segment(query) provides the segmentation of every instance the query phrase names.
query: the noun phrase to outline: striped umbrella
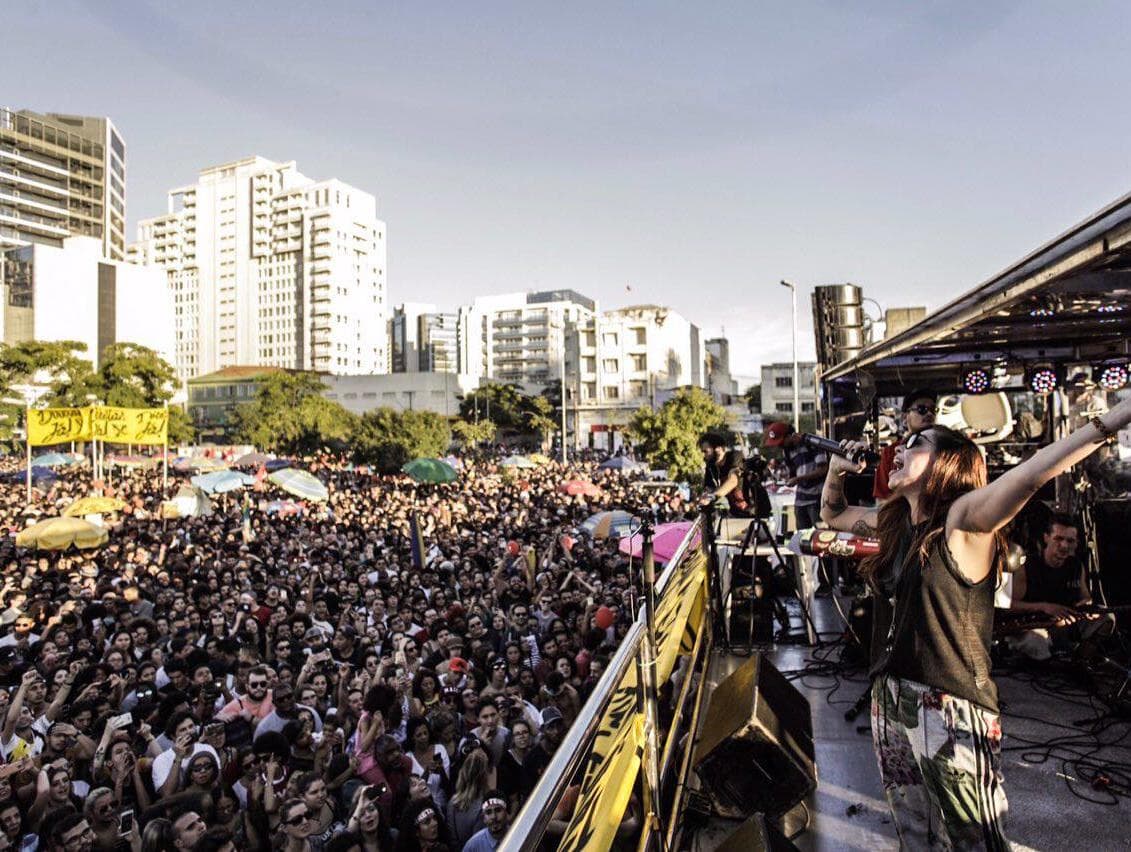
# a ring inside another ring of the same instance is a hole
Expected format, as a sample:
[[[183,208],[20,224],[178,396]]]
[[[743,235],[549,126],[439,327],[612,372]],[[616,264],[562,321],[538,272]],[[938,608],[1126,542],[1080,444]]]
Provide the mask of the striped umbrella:
[[[190,481],[192,485],[207,494],[222,494],[255,484],[256,479],[244,473],[231,470],[221,470],[192,477]]]
[[[628,512],[621,510],[615,510],[596,513],[582,523],[580,529],[595,539],[612,538],[620,538],[628,535],[638,527],[640,522]]]
[[[273,484],[293,495],[300,498],[319,502],[328,500],[328,491],[325,485],[308,471],[292,468],[287,468],[270,474],[267,478]]]

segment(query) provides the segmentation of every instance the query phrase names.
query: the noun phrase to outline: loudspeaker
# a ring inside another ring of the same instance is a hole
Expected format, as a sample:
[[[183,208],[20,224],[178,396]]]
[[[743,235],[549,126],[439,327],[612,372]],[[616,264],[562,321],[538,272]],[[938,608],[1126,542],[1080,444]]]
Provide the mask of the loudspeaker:
[[[730,835],[716,848],[716,852],[797,852],[798,847],[761,814],[755,814]]]
[[[805,697],[763,656],[755,655],[719,684],[711,696],[693,761],[695,770],[720,816],[743,818],[759,812],[773,817],[783,814],[811,793],[816,788],[816,770],[812,731],[811,709]]]

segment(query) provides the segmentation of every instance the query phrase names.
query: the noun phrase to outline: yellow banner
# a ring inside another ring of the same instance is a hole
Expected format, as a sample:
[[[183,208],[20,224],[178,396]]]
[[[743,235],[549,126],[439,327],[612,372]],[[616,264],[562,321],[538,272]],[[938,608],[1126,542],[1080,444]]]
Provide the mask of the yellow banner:
[[[595,737],[570,823],[558,848],[574,850],[609,850],[626,809],[641,763],[643,744],[643,720],[636,665],[631,665],[614,692]],[[690,653],[704,617],[706,598],[706,561],[702,552],[696,551],[683,560],[665,589],[656,611],[657,687],[663,686],[670,678],[679,655]]]
[[[93,409],[92,426],[93,437],[111,443],[146,445],[162,445],[166,443],[168,423],[168,409],[139,409],[108,407],[101,406]]]
[[[30,409],[28,413],[27,434],[27,443],[32,446],[39,446],[86,440],[91,438],[90,408],[49,408],[47,409]]]

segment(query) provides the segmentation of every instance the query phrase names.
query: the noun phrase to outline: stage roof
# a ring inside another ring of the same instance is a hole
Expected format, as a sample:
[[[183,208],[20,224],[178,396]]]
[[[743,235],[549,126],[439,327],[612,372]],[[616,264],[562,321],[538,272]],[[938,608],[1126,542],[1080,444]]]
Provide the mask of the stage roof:
[[[997,275],[955,299],[900,334],[868,346],[856,357],[826,370],[821,381],[848,380],[868,375],[881,396],[914,386],[957,387],[959,372],[968,365],[1003,363],[1013,366],[1047,360],[1063,363],[1083,363],[1127,355],[1131,328],[1131,197],[1130,193],[1029,254]]]

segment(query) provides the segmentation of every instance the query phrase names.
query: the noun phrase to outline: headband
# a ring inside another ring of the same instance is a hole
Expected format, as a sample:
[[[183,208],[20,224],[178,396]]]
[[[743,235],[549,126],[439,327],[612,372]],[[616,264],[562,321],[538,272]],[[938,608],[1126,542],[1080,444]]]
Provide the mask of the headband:
[[[492,806],[496,806],[506,808],[506,802],[501,799],[496,797],[497,798],[490,798],[484,801],[481,807],[483,811],[485,811]]]
[[[431,808],[425,808],[415,819],[415,825],[420,825],[432,818],[433,819],[437,818],[436,811]]]

